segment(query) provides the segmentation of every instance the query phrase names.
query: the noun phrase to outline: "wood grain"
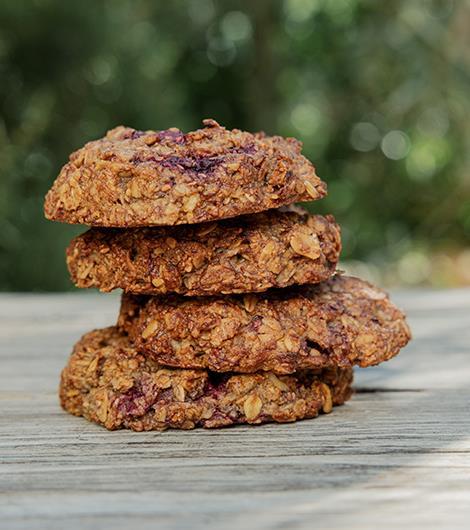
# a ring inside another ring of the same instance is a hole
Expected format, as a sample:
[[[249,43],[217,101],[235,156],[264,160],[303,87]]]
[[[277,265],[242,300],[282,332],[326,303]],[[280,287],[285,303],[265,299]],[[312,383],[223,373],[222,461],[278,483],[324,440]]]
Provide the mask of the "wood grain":
[[[225,528],[366,529],[406,527],[411,528],[467,528],[470,515],[470,306],[470,290],[396,292],[394,298],[409,314],[415,339],[399,357],[378,367],[356,372],[358,393],[349,404],[315,420],[288,425],[271,425],[211,431],[148,433],[110,432],[62,412],[55,397],[59,373],[75,340],[87,330],[114,322],[119,301],[115,295],[79,294],[53,295],[0,295],[0,529],[32,529]]]

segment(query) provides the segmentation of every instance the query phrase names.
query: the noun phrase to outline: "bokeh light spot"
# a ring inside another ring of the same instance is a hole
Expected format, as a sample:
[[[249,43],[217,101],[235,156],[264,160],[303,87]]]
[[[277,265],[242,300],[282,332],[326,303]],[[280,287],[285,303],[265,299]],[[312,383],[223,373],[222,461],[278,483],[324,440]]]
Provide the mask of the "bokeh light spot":
[[[310,136],[319,130],[323,120],[322,114],[316,106],[310,103],[304,102],[295,106],[291,113],[291,124],[303,135]]]
[[[410,142],[409,137],[402,131],[398,130],[394,130],[387,133],[383,138],[381,143],[381,147],[382,151],[387,158],[394,160],[398,160],[402,159],[406,157],[410,149]]]
[[[234,61],[236,54],[236,49],[232,41],[230,41],[222,37],[211,37],[208,44],[207,55],[208,58],[211,63],[217,66],[222,67],[230,65]]]
[[[225,38],[232,41],[241,41],[246,40],[251,37],[252,31],[252,26],[249,17],[244,13],[240,11],[230,11],[223,18],[220,25],[221,31]]]
[[[43,173],[47,174],[52,170],[52,164],[50,160],[44,153],[40,152],[31,152],[26,158],[24,164],[24,170],[26,175],[37,177],[41,177]]]
[[[406,164],[407,172],[413,180],[420,181],[426,181],[433,177],[437,170],[444,166],[449,161],[450,155],[450,150],[446,141],[442,138],[423,138],[415,142],[407,158]]]
[[[417,124],[419,131],[430,136],[443,137],[447,132],[449,128],[449,118],[446,109],[439,107],[432,107],[425,110],[420,117]]]
[[[356,6],[356,0],[324,0],[324,9],[335,22],[336,23],[345,23],[350,22],[353,13]]]
[[[87,78],[92,84],[96,85],[100,85],[108,81],[111,77],[116,66],[117,61],[114,56],[105,57],[101,56],[97,56],[93,61],[87,73]]]
[[[381,136],[379,130],[373,123],[366,122],[355,123],[350,135],[350,141],[353,148],[358,151],[367,152],[373,150],[379,143]]]
[[[284,7],[287,18],[295,22],[303,22],[309,19],[320,7],[320,2],[317,0],[285,0]]]
[[[193,1],[187,3],[189,15],[193,21],[197,24],[202,25],[207,24],[213,17],[215,13],[215,9],[212,0],[199,0]]]

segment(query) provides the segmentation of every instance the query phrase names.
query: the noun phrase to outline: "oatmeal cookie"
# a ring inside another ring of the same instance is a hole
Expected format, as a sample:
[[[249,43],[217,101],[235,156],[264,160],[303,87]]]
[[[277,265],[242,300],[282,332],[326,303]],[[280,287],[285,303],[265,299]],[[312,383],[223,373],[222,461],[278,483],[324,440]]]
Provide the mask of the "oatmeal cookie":
[[[113,327],[87,333],[76,345],[68,364],[61,374],[60,397],[63,408],[69,412],[100,424],[109,429],[128,428],[138,431],[170,428],[191,429],[197,426],[212,428],[243,423],[288,422],[317,416],[321,412],[331,412],[333,405],[343,404],[351,395],[352,370],[334,368],[321,371],[304,371],[294,375],[277,376],[268,372],[253,374],[216,374],[202,370],[168,369],[138,352],[126,336]]]
[[[186,295],[207,295],[264,291],[271,287],[283,287],[295,284],[316,283],[327,279],[334,273],[341,249],[339,228],[333,218],[273,210],[267,212],[210,223],[172,227],[121,229],[94,228],[74,239],[67,250],[67,262],[72,279],[77,287],[96,287],[105,292],[120,288],[127,292],[138,294],[159,294],[174,292]]]
[[[226,129],[213,120],[203,120],[205,128],[184,134],[177,129],[144,132],[121,126],[109,131],[104,138],[90,142],[73,154],[48,193],[45,202],[45,214],[48,219],[70,223],[109,227],[130,227],[195,223],[259,212],[295,202],[315,200],[326,195],[326,185],[318,177],[313,166],[301,153],[301,143],[294,139]]]
[[[247,295],[185,299],[176,296],[154,297],[123,295],[121,310],[118,325],[129,334],[139,350],[164,365],[186,368],[204,368],[219,372],[231,371],[248,373],[263,370],[280,374],[291,373],[303,369],[319,369],[332,366],[349,367],[356,364],[362,367],[374,365],[391,358],[409,341],[410,333],[403,314],[391,303],[385,292],[360,279],[338,275],[320,284]]]

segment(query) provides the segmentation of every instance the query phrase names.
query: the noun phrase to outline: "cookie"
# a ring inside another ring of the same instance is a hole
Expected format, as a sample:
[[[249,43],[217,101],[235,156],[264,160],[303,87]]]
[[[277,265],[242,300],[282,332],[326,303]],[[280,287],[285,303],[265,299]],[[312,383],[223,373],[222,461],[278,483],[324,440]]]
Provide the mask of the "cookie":
[[[219,372],[231,371],[248,373],[263,370],[281,374],[306,369],[319,369],[332,366],[349,367],[355,365],[363,367],[377,364],[395,356],[411,337],[404,315],[390,301],[386,293],[366,282],[356,278],[338,275],[320,284],[272,291],[260,294],[240,295],[186,299],[177,296],[155,297],[124,295],[118,325],[127,332],[140,350],[163,365],[185,368],[203,368]]]
[[[332,369],[315,372],[306,371],[293,375],[277,376],[271,373],[243,374],[216,374],[202,370],[169,369],[163,367],[153,360],[139,353],[126,336],[113,327],[87,333],[76,345],[68,364],[61,374],[60,397],[63,408],[74,415],[83,416],[110,429],[129,428],[137,431],[172,428],[191,429],[197,426],[212,428],[245,423],[256,424],[268,422],[288,422],[317,416],[321,412],[331,412],[333,405],[343,404],[351,396],[352,369]]]
[[[295,284],[316,283],[327,279],[334,273],[341,249],[339,228],[332,217],[313,216],[276,210],[217,222],[183,226],[125,229],[94,228],[74,239],[67,250],[67,262],[72,279],[78,288],[96,287],[105,292],[120,288],[127,292],[138,294],[159,294],[174,292],[186,295],[207,295],[264,291],[272,287],[283,287]]]
[[[109,227],[130,227],[195,223],[259,212],[295,202],[315,200],[326,195],[326,185],[318,177],[313,166],[301,153],[301,143],[294,139],[226,129],[213,120],[204,120],[205,128],[184,134],[177,129],[144,132],[121,126],[109,131],[104,138],[90,142],[70,156],[70,160],[62,169],[45,199],[45,214],[48,219],[70,223]]]

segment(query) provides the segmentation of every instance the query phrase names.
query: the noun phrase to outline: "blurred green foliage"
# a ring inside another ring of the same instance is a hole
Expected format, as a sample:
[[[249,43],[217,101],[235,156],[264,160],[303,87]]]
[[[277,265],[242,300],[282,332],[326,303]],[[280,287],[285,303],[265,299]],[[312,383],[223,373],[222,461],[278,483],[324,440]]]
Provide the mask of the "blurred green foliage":
[[[42,218],[42,198],[70,152],[121,122],[140,129],[176,126],[186,131],[198,127],[203,117],[213,117],[226,126],[296,136],[304,142],[304,151],[330,186],[328,199],[311,205],[311,210],[334,213],[343,227],[344,259],[364,261],[383,271],[392,263],[400,263],[398,281],[409,283],[429,282],[433,252],[459,252],[470,244],[469,118],[470,114],[470,8],[467,2],[413,0],[386,2],[359,0],[286,0],[226,1],[84,0],[77,2],[58,0],[2,0],[0,10],[0,290],[63,290],[71,287],[64,264],[64,247],[81,228],[47,222]]]

